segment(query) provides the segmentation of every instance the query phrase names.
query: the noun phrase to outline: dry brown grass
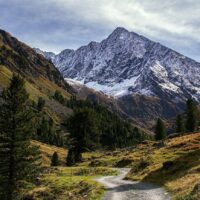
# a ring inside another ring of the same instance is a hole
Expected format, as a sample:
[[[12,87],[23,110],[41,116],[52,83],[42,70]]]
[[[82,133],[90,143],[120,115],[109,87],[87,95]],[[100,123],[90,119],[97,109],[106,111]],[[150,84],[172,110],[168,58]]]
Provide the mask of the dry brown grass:
[[[11,79],[12,73],[9,69],[2,65],[0,65],[0,87],[4,88],[4,87],[8,86],[9,82],[10,77]]]
[[[132,169],[126,178],[133,180],[139,180],[147,182],[151,182],[160,185],[164,186],[172,195],[175,199],[181,196],[183,197],[189,194],[190,195],[194,188],[200,181],[200,132],[166,140],[164,147],[159,148],[157,142],[149,142],[142,144],[138,145],[137,147],[115,151],[97,152],[88,152],[83,155],[84,162],[77,166],[90,167],[92,163],[97,167],[101,166],[108,167],[114,167],[118,166],[125,167],[131,167]],[[67,153],[66,149],[51,146],[34,141],[33,142],[34,144],[39,145],[43,156],[43,161],[45,166],[49,166],[52,154],[56,151],[61,159],[61,163],[64,165]],[[163,168],[163,163],[167,161],[173,161],[174,165],[168,169]],[[190,196],[196,200],[200,199],[200,194],[195,193]]]
[[[65,166],[66,155],[67,157],[67,151],[66,149],[54,146],[45,144],[37,141],[32,141],[32,144],[39,147],[40,151],[41,151],[42,159],[42,165],[47,167],[51,165],[51,159],[54,152],[57,152],[59,157],[59,159],[61,163],[61,165]]]
[[[200,133],[196,133],[170,139],[167,140],[165,146],[161,148],[156,147],[156,143],[148,145],[138,145],[137,149],[133,152],[128,155],[129,159],[132,158],[133,168],[127,178],[134,180],[141,180],[155,183],[160,185],[164,185],[173,195],[175,199],[179,196],[185,196],[191,193],[194,188],[196,184],[200,183]],[[172,161],[174,165],[167,169],[163,168],[163,163],[167,161]],[[146,162],[147,166],[141,168],[141,162]],[[197,199],[200,198],[198,195]]]
[[[66,99],[69,99],[70,95],[67,91],[57,85],[46,78],[42,76],[41,76],[37,78],[29,77],[27,75],[25,84],[27,92],[30,94],[30,99],[36,102],[37,102],[38,98],[41,97],[46,100],[46,113],[49,114],[57,125],[72,113],[72,110],[62,105],[56,101],[52,98],[56,90],[59,90]],[[6,66],[0,65],[0,89],[3,88],[7,87],[13,74]]]

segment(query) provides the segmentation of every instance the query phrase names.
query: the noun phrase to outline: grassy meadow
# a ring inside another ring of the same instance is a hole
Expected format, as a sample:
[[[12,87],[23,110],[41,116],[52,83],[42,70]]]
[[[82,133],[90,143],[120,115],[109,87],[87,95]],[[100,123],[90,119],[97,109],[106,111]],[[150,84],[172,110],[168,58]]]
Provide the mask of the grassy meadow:
[[[117,172],[112,170],[112,168],[119,167],[130,167],[131,171],[126,178],[135,181],[141,181],[154,183],[158,185],[164,186],[173,197],[173,199],[180,200],[200,200],[200,194],[199,186],[200,182],[200,133],[193,133],[195,134],[186,135],[166,140],[164,144],[158,143],[160,142],[149,141],[131,148],[113,151],[95,152],[88,152],[83,154],[83,162],[74,167],[64,167],[67,153],[65,149],[47,145],[33,141],[34,145],[39,145],[43,156],[43,165],[49,169],[52,154],[56,151],[60,157],[60,162],[63,167],[50,169],[48,173],[42,177],[42,183],[46,186],[46,190],[50,189],[54,192],[54,189],[65,188],[66,193],[60,193],[63,195],[73,195],[72,199],[99,199],[103,193],[104,190],[102,186],[94,182],[94,177],[99,176],[103,176],[116,174]],[[81,193],[81,188],[87,188],[86,197]],[[164,163],[169,163],[169,166],[165,165]],[[43,186],[40,187],[44,189]]]

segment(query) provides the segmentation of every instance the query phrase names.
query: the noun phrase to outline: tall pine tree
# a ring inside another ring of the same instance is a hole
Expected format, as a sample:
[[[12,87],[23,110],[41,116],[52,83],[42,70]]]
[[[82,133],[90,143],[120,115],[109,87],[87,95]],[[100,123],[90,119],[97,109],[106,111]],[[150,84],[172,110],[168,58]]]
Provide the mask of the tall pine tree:
[[[69,158],[69,156],[74,156],[73,160],[76,162],[81,162],[82,158],[81,154],[86,151],[90,150],[94,150],[99,144],[100,135],[99,128],[99,121],[98,121],[96,113],[92,109],[86,108],[85,109],[81,109],[76,111],[73,116],[70,117],[67,123],[67,127],[70,133],[71,142],[70,153],[68,153],[68,157],[68,161],[72,160],[72,158]],[[66,164],[70,165],[73,163],[68,163]]]
[[[20,187],[24,181],[31,181],[38,171],[40,163],[39,159],[40,155],[37,147],[30,146],[30,138],[33,132],[33,127],[31,123],[34,116],[32,108],[29,102],[29,96],[25,89],[25,84],[24,80],[17,75],[13,75],[11,82],[7,89],[4,89],[1,96],[0,115],[0,199],[9,200],[16,200],[20,198],[19,195]]]
[[[59,164],[59,158],[57,152],[54,152],[51,159],[51,166],[58,166]]]
[[[192,132],[194,132],[196,129],[198,125],[198,112],[197,107],[195,103],[192,99],[188,99],[187,102],[187,106],[186,113],[187,117],[186,122],[186,127],[187,131]]]
[[[165,126],[163,122],[160,118],[158,118],[155,131],[155,139],[158,140],[162,140],[166,138],[166,130]]]
[[[184,133],[185,130],[184,121],[181,115],[179,113],[176,118],[176,132],[179,133]]]

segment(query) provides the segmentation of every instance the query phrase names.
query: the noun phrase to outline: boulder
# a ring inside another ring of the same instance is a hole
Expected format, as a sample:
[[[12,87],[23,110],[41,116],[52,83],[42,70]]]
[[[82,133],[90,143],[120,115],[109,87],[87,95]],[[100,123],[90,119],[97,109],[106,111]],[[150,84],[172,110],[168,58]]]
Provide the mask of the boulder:
[[[167,161],[163,163],[163,169],[169,170],[170,169],[174,166],[175,162],[174,164],[174,161]]]

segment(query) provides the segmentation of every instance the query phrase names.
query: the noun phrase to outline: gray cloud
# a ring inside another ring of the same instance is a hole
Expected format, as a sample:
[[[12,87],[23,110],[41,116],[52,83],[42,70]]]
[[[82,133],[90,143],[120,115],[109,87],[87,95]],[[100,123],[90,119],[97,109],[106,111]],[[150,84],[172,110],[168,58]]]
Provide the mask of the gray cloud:
[[[106,37],[118,26],[124,27],[131,31],[136,32],[161,43],[199,61],[200,57],[199,53],[200,47],[200,20],[200,0],[167,0],[163,1],[157,0],[152,1],[146,0],[96,0],[32,0],[0,0],[1,15],[0,20],[0,27],[10,32],[23,41],[34,47],[38,47],[44,50],[58,52],[66,48],[77,48],[88,43],[92,40],[99,41]]]

